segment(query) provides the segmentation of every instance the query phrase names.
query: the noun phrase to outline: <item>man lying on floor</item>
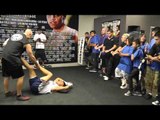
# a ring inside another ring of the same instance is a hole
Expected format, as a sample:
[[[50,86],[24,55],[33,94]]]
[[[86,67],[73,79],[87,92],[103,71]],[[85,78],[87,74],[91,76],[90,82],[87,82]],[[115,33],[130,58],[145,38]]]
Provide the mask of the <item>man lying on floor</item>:
[[[29,65],[29,64],[26,60],[21,57],[21,60],[25,67],[28,69],[29,73],[29,83],[31,92],[36,95],[41,94],[46,94],[56,92],[61,92],[65,93],[69,92],[73,85],[71,82],[67,82],[60,78],[56,78],[53,82],[53,80],[49,80],[52,76],[53,74],[51,72],[44,68],[39,65],[40,71],[46,76],[40,77],[37,76],[35,71],[31,65]]]

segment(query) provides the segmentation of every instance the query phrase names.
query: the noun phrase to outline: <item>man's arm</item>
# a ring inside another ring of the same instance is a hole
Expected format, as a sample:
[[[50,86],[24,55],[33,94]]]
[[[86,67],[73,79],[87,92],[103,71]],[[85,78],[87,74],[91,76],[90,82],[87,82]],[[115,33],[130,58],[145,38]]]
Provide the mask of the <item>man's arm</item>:
[[[39,66],[35,57],[32,51],[32,46],[30,44],[26,44],[25,47],[26,47],[26,51],[28,55],[31,60],[36,66],[37,67],[39,68]]]
[[[110,52],[116,49],[117,45],[115,45],[110,49],[107,51]]]
[[[4,44],[3,42],[3,47],[6,46],[9,40],[9,37],[7,40],[5,40]]]
[[[39,65],[40,70],[45,76],[42,77],[40,79],[45,81],[48,81],[54,75],[49,71],[47,69],[44,68]],[[29,63],[25,59],[21,57],[21,60],[23,64],[30,71],[30,70],[33,70],[33,68],[31,67],[31,65],[29,65]],[[32,72],[32,76],[36,76],[35,72],[33,73],[33,71],[31,71]],[[34,75],[33,75],[34,74]]]
[[[152,61],[155,61],[160,62],[160,60],[158,56],[153,57],[150,55],[148,55],[148,59]]]
[[[156,53],[157,48],[156,50],[157,46],[158,45],[154,44],[151,49],[148,56],[147,55],[148,60],[160,62],[160,59],[159,61],[158,56],[154,56]]]
[[[24,66],[28,69],[32,68],[31,67],[29,63],[23,58],[21,56],[21,60]]]

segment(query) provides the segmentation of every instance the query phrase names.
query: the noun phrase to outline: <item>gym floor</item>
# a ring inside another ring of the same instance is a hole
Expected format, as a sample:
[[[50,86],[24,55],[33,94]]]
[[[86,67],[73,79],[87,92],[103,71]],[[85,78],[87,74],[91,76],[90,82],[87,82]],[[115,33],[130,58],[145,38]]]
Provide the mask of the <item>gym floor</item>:
[[[56,93],[44,95],[32,95],[29,89],[28,71],[26,69],[25,72],[25,78],[23,87],[22,91],[24,95],[28,95],[32,98],[28,101],[18,101],[17,102],[16,97],[9,97],[7,98],[4,96],[3,83],[2,73],[0,71],[0,105],[151,105],[152,100],[146,100],[142,97],[134,96],[125,97],[124,94],[127,90],[121,90],[119,86],[120,82],[115,80],[105,81],[100,77],[99,77],[98,73],[90,73],[86,70],[84,66],[73,67],[53,68],[49,68],[50,71],[52,71],[53,75],[52,79],[54,80],[56,77],[60,77],[64,79],[65,81],[72,82],[73,84],[73,89],[68,93]],[[10,80],[10,90],[16,90],[16,80]],[[36,71],[39,76],[43,76],[37,69]]]

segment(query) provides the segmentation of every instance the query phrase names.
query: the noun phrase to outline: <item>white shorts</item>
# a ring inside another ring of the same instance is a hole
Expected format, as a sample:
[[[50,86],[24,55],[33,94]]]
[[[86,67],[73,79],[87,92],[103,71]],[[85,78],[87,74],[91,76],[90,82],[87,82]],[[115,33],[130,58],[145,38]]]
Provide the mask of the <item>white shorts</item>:
[[[128,77],[128,74],[122,70],[118,68],[116,68],[115,71],[115,77],[121,77],[125,79],[129,78]]]

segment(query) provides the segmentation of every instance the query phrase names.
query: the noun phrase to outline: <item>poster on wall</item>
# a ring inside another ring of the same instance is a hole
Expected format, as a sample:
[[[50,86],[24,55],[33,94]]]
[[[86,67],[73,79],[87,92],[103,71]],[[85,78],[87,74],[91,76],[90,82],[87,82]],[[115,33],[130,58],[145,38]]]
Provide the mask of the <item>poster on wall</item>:
[[[107,29],[107,27],[113,30],[114,34],[115,35],[119,37],[120,33],[120,20],[118,19],[116,20],[104,22],[102,23],[102,27],[106,27]]]
[[[26,28],[28,28],[32,29],[33,33],[32,39],[33,39],[34,36],[38,29],[40,29],[46,34],[47,38],[47,40],[45,44],[45,51],[47,59],[47,63],[49,64],[56,63],[68,63],[77,62],[77,55],[78,49],[77,51],[78,37],[78,16],[76,15],[0,15],[0,46],[1,54],[3,49],[2,46],[3,42],[10,37],[15,33],[23,33]],[[32,40],[30,40],[30,44],[31,44],[34,50],[35,47],[35,42]],[[24,52],[23,57],[29,62],[30,62],[28,56]],[[64,23],[63,25],[61,24]]]

